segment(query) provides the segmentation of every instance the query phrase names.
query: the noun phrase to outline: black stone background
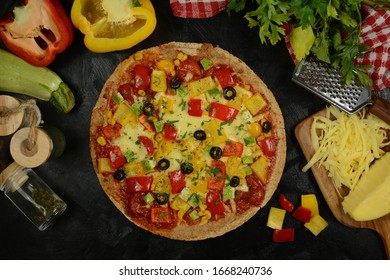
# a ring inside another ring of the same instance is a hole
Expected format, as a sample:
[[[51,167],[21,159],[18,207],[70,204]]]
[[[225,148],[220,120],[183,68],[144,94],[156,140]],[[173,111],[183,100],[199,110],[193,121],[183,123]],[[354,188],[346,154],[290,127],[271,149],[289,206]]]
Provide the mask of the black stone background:
[[[84,47],[82,34],[76,29],[74,43],[49,66],[71,87],[76,98],[76,105],[73,111],[67,115],[59,113],[49,103],[38,101],[46,125],[56,126],[64,132],[67,142],[66,150],[60,158],[49,161],[35,170],[67,204],[68,208],[52,227],[42,232],[38,231],[4,195],[0,194],[0,259],[305,259],[386,259],[383,243],[378,234],[368,229],[353,229],[340,224],[332,214],[325,201],[311,172],[304,173],[300,170],[306,161],[294,135],[294,128],[303,119],[325,107],[326,103],[290,81],[294,65],[283,42],[273,46],[261,45],[257,29],[250,29],[242,14],[223,12],[209,19],[186,19],[174,17],[168,0],[154,0],[153,4],[155,8],[158,22],[154,33],[141,43],[127,50],[102,54],[93,53]],[[91,111],[106,80],[120,62],[138,50],[171,41],[206,42],[218,45],[246,62],[264,81],[273,92],[283,112],[287,137],[287,159],[284,172],[277,191],[268,204],[251,219],[239,228],[220,237],[203,241],[189,242],[170,240],[145,231],[132,224],[118,211],[101,189],[91,163],[89,148],[89,127]],[[314,193],[318,198],[320,213],[330,225],[316,237],[287,213],[284,226],[296,228],[295,241],[281,244],[272,242],[272,229],[265,227],[270,206],[278,207],[277,196],[282,192],[297,205],[302,194]],[[0,136],[1,158],[2,165],[11,163],[8,147],[9,138]],[[0,4],[0,17],[16,1],[4,0]],[[69,15],[73,0],[61,1]],[[22,98],[26,96],[10,94]]]

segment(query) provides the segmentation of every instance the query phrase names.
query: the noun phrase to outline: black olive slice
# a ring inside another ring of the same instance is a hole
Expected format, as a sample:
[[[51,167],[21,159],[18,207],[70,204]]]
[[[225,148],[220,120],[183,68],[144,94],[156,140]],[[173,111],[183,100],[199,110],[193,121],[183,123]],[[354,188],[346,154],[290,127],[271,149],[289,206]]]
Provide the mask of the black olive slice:
[[[237,187],[240,183],[240,178],[237,176],[233,176],[230,180],[229,185],[232,187]]]
[[[222,154],[222,149],[219,147],[212,147],[210,150],[210,155],[213,159],[217,160],[221,158]]]
[[[157,203],[161,205],[167,203],[169,200],[169,194],[165,193],[157,193],[155,197],[155,199],[157,202]]]
[[[268,121],[265,121],[261,124],[262,130],[265,134],[266,133],[270,132],[272,129],[272,123]]]
[[[126,178],[126,176],[124,170],[120,169],[117,169],[114,173],[113,177],[114,177],[115,180],[120,181],[121,181]]]
[[[236,90],[232,87],[226,87],[223,91],[223,95],[226,100],[231,100],[235,98],[236,96]]]
[[[154,105],[151,103],[146,103],[144,106],[142,112],[143,110],[143,114],[145,114],[147,116],[152,116],[154,113]]]
[[[164,170],[168,169],[170,165],[170,161],[167,159],[163,159],[159,160],[157,164],[157,168],[160,170]]]
[[[193,167],[191,163],[187,162],[183,162],[181,165],[181,171],[185,174],[189,174],[193,172]]]
[[[205,140],[207,137],[206,132],[202,130],[196,130],[194,133],[194,138],[198,140]]]
[[[169,83],[171,88],[173,89],[177,89],[181,86],[181,82],[179,78],[175,77],[173,78],[169,81]]]

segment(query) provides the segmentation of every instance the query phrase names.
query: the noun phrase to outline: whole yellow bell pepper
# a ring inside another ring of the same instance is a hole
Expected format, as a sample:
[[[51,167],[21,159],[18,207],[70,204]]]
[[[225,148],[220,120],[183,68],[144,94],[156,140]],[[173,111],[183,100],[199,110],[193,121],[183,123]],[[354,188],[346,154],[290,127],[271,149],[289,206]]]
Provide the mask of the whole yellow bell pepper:
[[[127,49],[137,44],[147,38],[154,30],[157,24],[154,8],[149,0],[74,0],[71,11],[71,18],[73,25],[85,35],[84,39],[84,43],[87,48],[94,52],[101,53]]]

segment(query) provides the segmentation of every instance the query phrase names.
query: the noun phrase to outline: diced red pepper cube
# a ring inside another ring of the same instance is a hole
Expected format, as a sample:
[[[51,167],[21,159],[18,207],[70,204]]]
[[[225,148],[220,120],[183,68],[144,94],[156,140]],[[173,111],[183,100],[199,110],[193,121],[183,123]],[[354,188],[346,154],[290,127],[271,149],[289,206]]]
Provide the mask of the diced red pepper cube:
[[[209,112],[209,116],[215,118],[216,118],[222,121],[227,122],[234,120],[239,111],[239,110],[236,109],[227,105],[215,102],[210,103]]]
[[[170,181],[171,189],[172,194],[178,193],[184,188],[186,184],[185,175],[181,170],[175,170],[177,171],[172,171],[168,172],[168,176]]]
[[[290,212],[292,212],[294,208],[294,204],[286,198],[284,194],[280,194],[278,198],[278,201],[281,207],[287,211]]]
[[[139,192],[146,192],[150,191],[152,182],[153,182],[153,176],[141,176],[137,177],[130,177],[126,179],[127,190],[126,191],[130,193]]]
[[[234,141],[228,141],[224,147],[222,152],[222,156],[232,156],[241,157],[243,150],[244,146],[242,143]]]
[[[172,218],[171,214],[170,209],[169,207],[153,207],[152,209],[151,207],[151,212],[150,216],[152,224],[153,223],[157,223],[168,224],[172,222]]]
[[[203,103],[201,99],[190,99],[188,103],[188,113],[190,116],[194,116],[199,117],[203,115]]]
[[[221,214],[225,212],[225,208],[223,204],[223,200],[220,192],[218,191],[209,191],[206,196],[206,202],[207,208],[213,216],[214,215]]]
[[[295,231],[294,228],[288,228],[284,229],[274,229],[273,233],[273,237],[272,241],[275,242],[287,242],[294,241],[295,236],[294,235]]]
[[[125,163],[126,163],[126,160],[119,146],[108,146],[106,149],[109,157],[112,168],[117,169]]]
[[[165,140],[170,142],[174,142],[176,139],[178,131],[177,127],[174,124],[170,123],[164,123],[163,128],[163,135]]]
[[[236,83],[235,82],[234,78],[233,78],[231,70],[228,68],[223,68],[221,69],[216,69],[213,74],[217,79],[223,89],[224,89],[229,86],[232,87],[234,87]]]
[[[312,211],[308,208],[302,207],[304,206],[300,206],[292,213],[293,217],[300,221],[305,222],[310,222],[311,212]]]

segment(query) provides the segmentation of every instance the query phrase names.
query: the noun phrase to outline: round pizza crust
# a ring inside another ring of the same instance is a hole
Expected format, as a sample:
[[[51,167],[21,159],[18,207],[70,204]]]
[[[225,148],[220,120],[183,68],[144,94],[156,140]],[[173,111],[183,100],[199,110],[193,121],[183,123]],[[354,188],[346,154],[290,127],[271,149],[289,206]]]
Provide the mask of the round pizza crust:
[[[258,210],[266,205],[274,193],[278,185],[282,175],[286,158],[286,140],[283,117],[279,106],[274,96],[262,80],[241,60],[223,49],[204,43],[194,43],[172,42],[142,50],[132,55],[119,64],[115,70],[107,80],[93,109],[90,124],[90,147],[92,162],[101,186],[104,191],[117,208],[131,221],[140,227],[159,235],[172,239],[181,240],[202,240],[219,236],[235,229],[243,224],[256,214]],[[137,62],[135,57],[144,54],[152,55],[155,59],[170,58],[175,59],[178,51],[180,51],[188,55],[206,57],[213,61],[214,64],[227,64],[244,80],[245,84],[251,84],[253,92],[261,92],[266,98],[270,106],[270,114],[273,121],[273,130],[277,139],[279,139],[275,156],[274,167],[267,186],[264,199],[260,207],[253,207],[242,214],[237,214],[229,213],[223,218],[217,221],[212,221],[202,225],[189,225],[182,223],[172,229],[157,229],[152,231],[127,215],[125,202],[123,201],[121,191],[116,188],[111,188],[115,183],[111,175],[107,178],[98,172],[95,152],[96,138],[93,137],[97,132],[98,127],[104,124],[105,118],[105,113],[108,107],[108,101],[122,83],[130,81],[130,74],[132,69]]]

